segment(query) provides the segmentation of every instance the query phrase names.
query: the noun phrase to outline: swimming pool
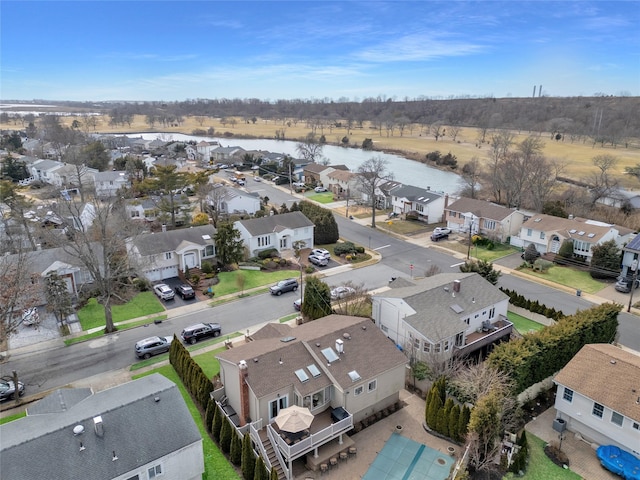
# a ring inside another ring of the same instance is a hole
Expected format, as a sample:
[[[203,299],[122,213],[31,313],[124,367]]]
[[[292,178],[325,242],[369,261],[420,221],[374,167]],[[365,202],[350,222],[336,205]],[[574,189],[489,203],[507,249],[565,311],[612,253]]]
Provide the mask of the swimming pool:
[[[396,433],[392,433],[382,450],[376,457],[363,478],[365,480],[445,480],[449,475],[453,462],[452,458],[438,451]]]

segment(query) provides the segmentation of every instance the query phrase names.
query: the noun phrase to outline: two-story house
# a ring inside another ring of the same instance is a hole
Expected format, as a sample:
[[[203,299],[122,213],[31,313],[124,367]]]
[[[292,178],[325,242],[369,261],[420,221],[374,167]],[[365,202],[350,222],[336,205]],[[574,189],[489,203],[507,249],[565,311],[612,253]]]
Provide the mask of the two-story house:
[[[390,289],[372,296],[372,316],[378,328],[397,345],[414,358],[427,361],[434,359],[443,363],[454,356],[467,356],[490,351],[493,344],[508,339],[513,325],[507,320],[508,296],[476,273],[446,273],[414,281],[414,285]],[[406,280],[402,279],[402,284],[406,285]]]
[[[238,163],[242,163],[242,158],[246,151],[242,148],[237,146],[231,147],[224,147],[220,146],[210,150],[210,157],[217,163],[229,163],[233,164]]]
[[[634,274],[639,275],[638,267],[640,260],[640,235],[635,235],[623,248],[622,271],[621,276],[625,278],[631,278]]]
[[[301,325],[269,324],[252,334],[248,343],[239,344],[217,355],[220,365],[220,377],[223,387],[213,394],[224,400],[223,410],[237,426],[246,428],[264,459],[268,461],[266,450],[273,449],[278,451],[285,478],[292,478],[292,461],[307,456],[307,462],[327,462],[329,458],[323,458],[323,445],[340,442],[342,450],[354,442],[344,435],[358,422],[394,405],[399,399],[399,392],[404,386],[407,359],[367,318],[336,315],[332,315]],[[288,444],[274,422],[280,411],[294,405],[308,409],[313,416],[308,435],[300,441]]]
[[[361,197],[360,188],[358,180],[358,175],[349,171],[341,170],[336,169],[329,173],[328,172],[327,178],[329,183],[328,188],[335,196],[341,198],[358,199]]]
[[[129,188],[131,184],[130,183],[126,172],[118,171],[106,171],[102,172],[97,172],[93,174],[95,186],[96,196],[100,198],[111,198],[116,196],[121,189]]]
[[[93,394],[90,388],[61,388],[27,408],[27,416],[0,426],[2,469],[2,477],[17,480],[29,480],[49,478],[65,479],[122,480],[158,479],[169,480],[200,480],[204,471],[204,460],[201,435],[176,385],[160,374],[155,374]]]
[[[246,214],[253,215],[262,208],[262,203],[258,192],[249,192],[235,188],[224,186],[220,184],[215,186],[207,196],[207,204],[214,210],[222,214]]]
[[[183,272],[189,268],[201,268],[203,261],[213,262],[215,257],[215,239],[216,229],[210,225],[201,226],[144,234],[127,243],[129,260],[135,270],[139,271],[150,281],[154,282],[163,280],[167,278],[177,277],[179,272]]]
[[[313,243],[315,226],[302,212],[296,211],[283,214],[245,220],[239,220],[234,223],[234,228],[239,231],[249,257],[257,256],[260,251],[275,248],[281,254],[287,250],[292,251],[297,241],[299,245],[305,245],[300,248],[313,248]]]
[[[409,185],[402,185],[393,189],[391,194],[392,202],[392,212],[398,215],[406,215],[410,214],[417,215],[418,220],[429,224],[442,222],[445,208],[448,201],[448,196],[443,193],[431,191],[430,188],[425,189]]]
[[[454,231],[468,233],[470,227],[473,234],[479,234],[501,242],[506,242],[509,237],[518,235],[525,217],[524,213],[518,210],[508,208],[486,201],[462,197],[445,207],[445,219],[448,227]]]
[[[638,384],[640,379],[640,354],[609,344],[589,344],[584,346],[564,368],[553,378],[557,388],[555,403],[558,419],[562,420],[568,431],[581,435],[587,441],[602,445],[614,445],[635,455],[640,458],[640,389]]]
[[[621,249],[633,236],[631,230],[612,224],[571,216],[564,218],[541,214],[536,214],[523,223],[518,237],[511,237],[511,244],[526,249],[530,244],[534,244],[539,253],[558,253],[562,244],[566,240],[572,241],[574,255],[589,263],[592,256],[592,247],[613,239]]]
[[[331,183],[328,175],[332,172],[336,170],[349,171],[349,168],[344,165],[324,165],[316,163],[310,163],[305,165],[303,169],[304,181],[306,184],[322,186],[328,187]]]

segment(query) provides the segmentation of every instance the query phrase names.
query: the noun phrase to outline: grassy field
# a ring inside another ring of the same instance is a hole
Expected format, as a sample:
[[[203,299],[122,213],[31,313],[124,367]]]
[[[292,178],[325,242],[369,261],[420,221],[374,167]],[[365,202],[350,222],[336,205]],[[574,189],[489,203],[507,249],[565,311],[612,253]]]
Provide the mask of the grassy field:
[[[112,316],[115,323],[161,312],[165,310],[153,292],[141,292],[124,305],[116,305],[112,306]],[[83,330],[105,326],[104,308],[95,298],[91,298],[83,308],[78,311],[78,316]]]
[[[402,154],[408,157],[423,158],[425,154],[432,151],[449,152],[457,156],[459,164],[464,164],[476,156],[481,163],[488,163],[489,145],[478,143],[478,130],[474,128],[463,128],[455,141],[448,137],[441,138],[437,141],[425,132],[421,126],[413,125],[405,130],[401,137],[397,131],[387,137],[385,130],[381,133],[370,124],[365,122],[362,128],[353,129],[349,133],[350,145],[360,146],[366,138],[371,138],[376,149]],[[277,130],[284,130],[287,140],[302,140],[309,132],[303,121],[286,125],[281,121],[259,119],[255,124],[243,122],[239,117],[236,124],[221,125],[219,118],[207,118],[201,126],[194,117],[185,117],[182,125],[175,127],[158,127],[151,129],[145,122],[145,116],[137,115],[130,126],[110,127],[108,117],[100,117],[96,132],[107,133],[167,132],[190,134],[196,129],[205,130],[211,127],[217,136],[229,136],[228,143],[232,144],[232,137],[275,138]],[[555,159],[564,166],[562,175],[581,180],[597,170],[591,162],[596,155],[609,154],[614,155],[619,161],[613,171],[623,186],[634,188],[639,188],[638,182],[624,173],[625,167],[640,164],[640,150],[594,146],[589,142],[558,142],[550,139],[550,133],[542,136],[545,144],[543,154],[551,159]],[[346,128],[333,128],[331,132],[318,130],[318,135],[324,134],[328,143],[341,144],[341,140],[347,133]],[[530,133],[514,131],[516,144],[520,142]],[[69,126],[75,117],[63,117],[61,121]],[[0,128],[16,129],[12,123],[0,124]]]
[[[544,325],[534,321],[520,315],[512,312],[508,312],[507,315],[508,319],[512,322],[517,331],[521,334],[525,334],[533,330],[538,331],[546,327]]]
[[[597,293],[607,285],[603,282],[593,279],[588,272],[576,270],[570,267],[556,266],[552,266],[545,274],[528,268],[519,269],[520,272],[566,286],[589,293]]]

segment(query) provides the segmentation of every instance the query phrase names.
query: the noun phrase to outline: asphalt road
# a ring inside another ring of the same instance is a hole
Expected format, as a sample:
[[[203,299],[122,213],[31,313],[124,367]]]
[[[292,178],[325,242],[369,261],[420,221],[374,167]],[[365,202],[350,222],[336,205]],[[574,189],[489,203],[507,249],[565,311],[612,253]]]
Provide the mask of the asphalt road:
[[[67,347],[59,346],[36,352],[13,352],[9,360],[0,365],[0,375],[8,375],[13,370],[17,370],[31,394],[62,386],[81,379],[112,370],[123,368],[137,361],[133,349],[136,341],[152,335],[170,336],[179,333],[185,326],[204,321],[221,323],[223,335],[238,331],[243,332],[248,328],[294,313],[293,303],[300,295],[300,290],[277,297],[266,294],[249,297],[201,311],[184,314],[161,323],[119,332],[101,338]],[[427,268],[435,264],[442,272],[457,272],[460,260],[434,249],[427,249],[396,238],[343,217],[336,216],[341,236],[375,250],[382,255],[381,262],[372,266],[340,273],[324,279],[332,287],[349,281],[371,290],[387,285],[391,277],[423,276]],[[504,275],[500,281],[500,285],[516,290],[532,300],[539,300],[548,306],[560,309],[567,314],[593,306],[586,299],[511,275]],[[624,312],[619,315],[619,342],[631,348],[640,351],[640,319]],[[263,182],[255,185],[274,201],[281,203],[292,199],[289,195]]]

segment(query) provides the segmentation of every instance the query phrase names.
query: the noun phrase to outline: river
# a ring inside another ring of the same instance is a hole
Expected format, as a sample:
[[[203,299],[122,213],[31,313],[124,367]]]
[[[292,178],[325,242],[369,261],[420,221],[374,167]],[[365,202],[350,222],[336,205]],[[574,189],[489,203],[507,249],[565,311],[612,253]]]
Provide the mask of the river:
[[[425,188],[429,187],[433,191],[455,194],[462,188],[463,182],[459,175],[451,172],[442,171],[397,155],[378,152],[367,151],[357,148],[347,148],[329,145],[324,145],[322,155],[333,165],[346,165],[351,171],[355,171],[364,162],[373,157],[380,157],[388,161],[388,170],[393,173],[394,180],[398,181],[404,184]],[[211,137],[204,137],[181,134],[167,133],[130,133],[128,137],[141,137],[147,140],[159,139],[163,141],[216,141],[225,147],[237,146],[247,150],[259,150],[286,154],[296,158],[298,155],[296,151],[297,142],[268,139],[235,139]]]

